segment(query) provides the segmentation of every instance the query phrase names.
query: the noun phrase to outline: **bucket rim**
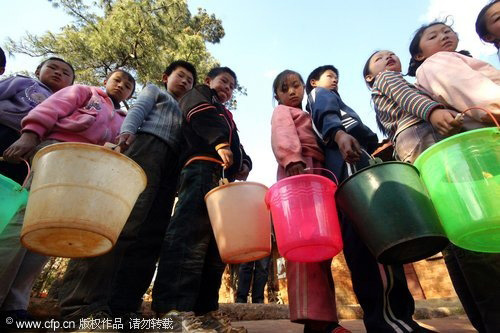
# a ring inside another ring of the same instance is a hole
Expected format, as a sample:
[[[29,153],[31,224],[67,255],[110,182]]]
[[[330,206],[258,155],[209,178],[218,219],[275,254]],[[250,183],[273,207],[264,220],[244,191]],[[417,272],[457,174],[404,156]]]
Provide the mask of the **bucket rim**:
[[[463,139],[463,137],[467,137],[478,136],[483,134],[483,132],[492,132],[492,134],[496,132],[500,133],[500,129],[497,127],[485,127],[487,128],[482,128],[469,131],[457,134],[442,140],[434,144],[421,153],[419,157],[414,161],[414,165],[420,170],[425,162],[427,160],[438,151],[445,147],[457,143],[454,141],[459,141]]]
[[[304,178],[304,176],[308,176],[308,177],[325,179],[331,182],[336,187],[338,186],[334,181],[327,177],[322,175],[316,174],[301,174],[299,175],[291,176],[283,178],[279,180],[270,187],[269,190],[273,190],[272,189],[277,187],[278,184],[292,181],[300,177],[300,178]]]
[[[335,194],[336,198],[339,193],[342,187],[344,187],[346,183],[347,183],[356,176],[372,168],[377,167],[383,166],[391,164],[395,164],[407,166],[414,169],[420,177],[420,171],[413,165],[409,163],[400,161],[384,161],[384,162],[371,165],[370,165],[359,170],[355,173],[351,175],[339,184],[338,188]]]
[[[233,186],[252,185],[256,185],[264,188],[266,191],[266,193],[269,189],[267,186],[261,183],[252,181],[239,181],[235,182],[232,182],[227,184],[221,185],[218,186],[212,189],[208,192],[205,194],[204,198],[206,202],[208,196],[217,191],[223,189]]]
[[[145,173],[143,169],[133,160],[127,156],[123,154],[110,149],[104,147],[100,145],[86,143],[72,142],[58,142],[44,147],[37,152],[33,158],[32,162],[32,166],[35,166],[37,161],[43,156],[50,152],[54,151],[71,150],[75,148],[102,152],[106,154],[110,154],[129,163],[139,173],[142,180],[146,187],[147,184],[147,178]]]

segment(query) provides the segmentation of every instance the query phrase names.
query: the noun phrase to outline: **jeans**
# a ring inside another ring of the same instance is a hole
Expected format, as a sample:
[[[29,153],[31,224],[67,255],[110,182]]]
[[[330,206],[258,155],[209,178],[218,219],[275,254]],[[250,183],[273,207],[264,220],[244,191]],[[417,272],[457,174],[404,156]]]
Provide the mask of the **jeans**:
[[[250,286],[252,282],[252,278],[253,276],[252,293],[252,303],[264,303],[264,291],[266,283],[267,283],[270,257],[267,257],[262,259],[255,261],[240,264],[239,268],[238,281],[237,296],[236,303],[246,303],[248,294],[250,290]]]
[[[152,309],[158,313],[165,313],[174,309],[180,311],[193,311],[197,314],[203,314],[218,309],[218,294],[225,265],[221,260],[213,233],[204,199],[205,194],[218,185],[222,170],[221,166],[213,162],[197,160],[184,167],[181,172],[179,194],[174,214],[168,227],[163,244],[153,291]]]

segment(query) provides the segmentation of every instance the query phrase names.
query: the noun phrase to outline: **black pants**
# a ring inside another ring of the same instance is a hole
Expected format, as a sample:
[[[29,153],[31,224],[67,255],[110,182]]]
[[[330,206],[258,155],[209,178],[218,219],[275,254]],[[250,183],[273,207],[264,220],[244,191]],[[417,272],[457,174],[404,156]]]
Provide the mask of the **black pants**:
[[[268,279],[268,275],[270,256],[262,259],[255,261],[240,264],[239,269],[237,293],[236,303],[246,303],[251,284],[252,286],[252,303],[264,303],[264,290]]]
[[[0,161],[0,174],[1,174],[15,181],[20,184],[22,184],[27,175],[27,167],[24,163],[14,164]],[[0,124],[0,157],[5,150],[17,140],[20,138],[20,132],[6,126]]]
[[[178,201],[164,240],[153,290],[153,299],[152,306],[153,310],[159,313],[165,313],[174,309],[180,311],[193,311],[199,315],[218,309],[218,294],[225,265],[221,260],[213,233],[204,199],[205,194],[218,185],[222,169],[220,165],[212,162],[204,161],[195,161],[182,169],[181,174]]]
[[[70,260],[59,295],[62,316],[67,320],[85,317],[92,313],[100,310],[122,312],[133,312],[138,310],[142,302],[142,297],[151,283],[164,235],[170,218],[176,191],[179,171],[177,154],[162,140],[153,135],[141,133],[126,152],[128,156],[138,163],[145,171],[147,178],[147,187],[140,195],[126,223],[114,248],[105,255],[93,258],[77,259]]]

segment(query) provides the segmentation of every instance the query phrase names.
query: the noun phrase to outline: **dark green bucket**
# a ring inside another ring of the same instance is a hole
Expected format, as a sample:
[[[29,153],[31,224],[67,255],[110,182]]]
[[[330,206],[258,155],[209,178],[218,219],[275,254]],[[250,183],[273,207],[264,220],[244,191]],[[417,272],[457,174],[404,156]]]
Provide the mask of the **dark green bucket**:
[[[425,188],[420,179],[418,171],[413,165],[401,162],[384,162],[372,160],[370,166],[359,171],[344,181],[339,187],[335,196],[339,209],[352,221],[358,234],[379,262],[385,264],[402,264],[416,261],[426,258],[439,252],[448,244],[448,240],[441,225],[435,209]]]

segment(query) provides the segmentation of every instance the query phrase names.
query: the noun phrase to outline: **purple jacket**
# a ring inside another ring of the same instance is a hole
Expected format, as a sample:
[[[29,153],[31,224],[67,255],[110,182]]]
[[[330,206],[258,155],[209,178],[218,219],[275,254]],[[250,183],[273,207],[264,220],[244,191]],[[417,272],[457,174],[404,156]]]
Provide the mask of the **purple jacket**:
[[[0,81],[0,124],[19,131],[21,130],[21,121],[28,113],[28,112],[47,98],[52,95],[52,91],[45,85],[36,79],[20,75],[17,75]]]

